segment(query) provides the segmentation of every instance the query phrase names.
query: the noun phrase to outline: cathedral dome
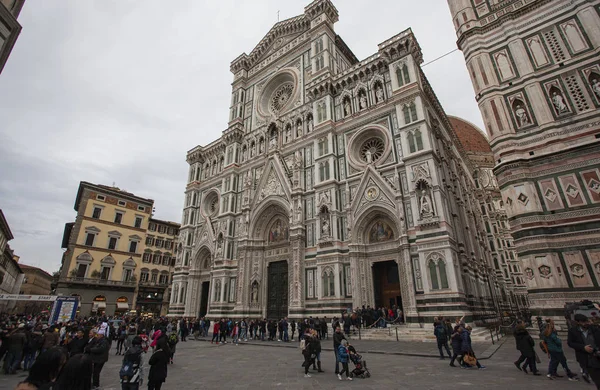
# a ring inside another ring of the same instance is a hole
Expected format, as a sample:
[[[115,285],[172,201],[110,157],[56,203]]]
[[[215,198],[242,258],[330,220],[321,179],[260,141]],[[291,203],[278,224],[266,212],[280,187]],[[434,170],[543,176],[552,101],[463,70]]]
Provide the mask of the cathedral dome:
[[[451,116],[447,116],[459,140],[466,152],[481,153],[492,153],[492,151],[488,140],[483,131],[473,124],[461,118]]]

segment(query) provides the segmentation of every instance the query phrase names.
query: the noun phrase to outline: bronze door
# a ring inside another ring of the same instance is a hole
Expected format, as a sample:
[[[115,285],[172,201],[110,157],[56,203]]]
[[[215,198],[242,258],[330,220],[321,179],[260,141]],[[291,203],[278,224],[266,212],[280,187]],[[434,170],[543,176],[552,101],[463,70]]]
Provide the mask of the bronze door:
[[[289,289],[288,282],[288,266],[287,261],[282,261],[278,262],[269,263],[268,272],[268,291],[267,314],[267,319],[280,319],[288,316],[288,293]]]

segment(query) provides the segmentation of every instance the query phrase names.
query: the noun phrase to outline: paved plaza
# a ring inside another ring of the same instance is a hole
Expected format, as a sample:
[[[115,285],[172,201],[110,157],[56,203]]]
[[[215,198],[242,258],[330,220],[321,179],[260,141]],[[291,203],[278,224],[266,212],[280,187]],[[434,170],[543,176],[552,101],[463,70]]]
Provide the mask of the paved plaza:
[[[570,382],[565,379],[551,381],[544,376],[536,377],[519,372],[512,363],[517,357],[513,339],[509,338],[490,358],[481,362],[487,366],[486,370],[450,368],[447,360],[442,361],[433,357],[437,351],[434,343],[415,343],[410,350],[430,352],[432,357],[418,357],[385,353],[363,353],[373,377],[367,379],[356,379],[352,382],[339,382],[333,371],[334,359],[332,351],[324,351],[322,358],[324,374],[313,374],[312,378],[304,378],[299,348],[274,347],[284,343],[266,343],[262,345],[217,345],[202,341],[179,342],[174,365],[169,366],[168,378],[163,388],[167,390],[280,388],[287,389],[337,388],[384,389],[402,388],[411,389],[462,389],[466,387],[492,389],[593,389],[592,385],[582,382]],[[115,356],[114,343],[110,358],[103,370],[101,380],[103,390],[120,390],[118,379],[121,357]],[[0,376],[0,390],[12,390],[26,376],[20,372],[14,376]],[[572,351],[568,349],[567,356],[572,370],[579,370]],[[548,360],[544,357],[539,367],[545,373]],[[364,348],[376,342],[356,342]],[[389,342],[389,352],[399,343]],[[325,341],[322,347],[329,347],[330,341]],[[149,355],[145,355],[146,363]]]

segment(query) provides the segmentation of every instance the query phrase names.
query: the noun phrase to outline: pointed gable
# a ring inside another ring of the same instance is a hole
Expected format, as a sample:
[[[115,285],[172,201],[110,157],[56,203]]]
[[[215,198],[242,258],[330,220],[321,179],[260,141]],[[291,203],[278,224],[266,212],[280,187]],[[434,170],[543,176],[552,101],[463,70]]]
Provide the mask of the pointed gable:
[[[357,189],[351,204],[351,209],[354,216],[358,215],[372,204],[385,205],[392,209],[397,209],[394,199],[395,196],[394,191],[390,186],[374,169],[370,164],[365,170],[360,184]]]
[[[271,158],[267,164],[267,168],[263,172],[253,200],[253,205],[258,205],[267,198],[273,196],[281,197],[289,202],[291,198],[291,188],[289,180],[279,159],[275,158]]]

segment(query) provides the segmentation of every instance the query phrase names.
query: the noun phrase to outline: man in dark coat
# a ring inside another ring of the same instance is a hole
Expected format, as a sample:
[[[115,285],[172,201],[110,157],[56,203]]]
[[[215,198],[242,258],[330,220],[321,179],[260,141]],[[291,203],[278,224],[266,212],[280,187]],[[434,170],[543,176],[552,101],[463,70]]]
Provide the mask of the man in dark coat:
[[[109,356],[110,345],[108,340],[105,336],[108,326],[106,323],[102,323],[95,336],[87,345],[84,350],[84,352],[90,354],[93,364],[92,384],[94,389],[99,389],[100,373]]]
[[[441,320],[435,324],[434,333],[437,341],[437,345],[439,350],[440,355],[440,359],[444,359],[443,349],[444,347],[450,359],[452,356],[449,349],[448,342],[448,337],[445,325]]]
[[[576,314],[574,318],[577,326],[571,327],[568,332],[568,345],[575,350],[576,355],[576,359],[584,371],[584,379],[589,380],[589,377],[595,383],[598,389],[600,389],[600,329],[592,325],[586,316],[582,314]]]
[[[527,373],[527,367],[528,365],[533,375],[539,376],[540,375],[537,369],[536,364],[536,355],[534,349],[535,342],[528,332],[523,323],[522,323],[517,326],[515,332],[515,336],[517,349],[521,352],[522,356],[525,357],[526,361],[522,368],[523,372]]]
[[[148,390],[160,390],[163,383],[166,381],[170,352],[157,347],[157,348],[149,360],[150,369],[148,379]]]
[[[339,374],[339,364],[340,362],[338,358],[338,354],[337,352],[342,340],[346,340],[346,338],[343,332],[342,331],[340,326],[337,326],[333,335],[333,349],[335,356],[336,360],[335,367],[335,375]]]

